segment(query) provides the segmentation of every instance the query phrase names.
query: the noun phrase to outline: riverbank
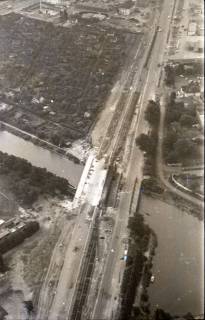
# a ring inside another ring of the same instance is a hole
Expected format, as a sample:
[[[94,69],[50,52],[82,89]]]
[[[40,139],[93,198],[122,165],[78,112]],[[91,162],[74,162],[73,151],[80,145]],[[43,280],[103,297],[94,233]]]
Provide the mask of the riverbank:
[[[47,171],[51,172],[59,177],[67,179],[73,187],[77,187],[79,181],[83,170],[83,165],[77,164],[61,155],[55,153],[36,145],[29,141],[27,141],[9,132],[5,131],[0,131],[0,151],[8,153],[9,155],[13,155],[17,157],[22,158],[30,162],[34,166],[47,169]]]
[[[165,192],[162,194],[150,194],[149,196],[142,192],[137,211],[135,215],[129,222],[130,234],[130,238],[125,271],[121,291],[121,311],[119,319],[132,319],[132,316],[139,320],[146,319],[153,319],[157,312],[169,314],[169,319],[174,319],[180,317],[185,319],[188,313],[195,315],[203,314],[203,213],[199,214],[200,208],[189,207],[191,205],[179,201],[176,203],[171,194]]]
[[[40,168],[32,166],[28,161],[14,156],[13,155],[9,155],[0,151],[0,176],[4,181],[4,193],[11,192],[17,202],[21,204],[26,206],[30,206],[38,199],[40,195],[47,195],[53,196],[57,195],[62,196],[67,196],[70,200],[74,196],[75,190],[69,183],[65,178],[61,178],[49,172],[44,168]]]
[[[64,156],[75,163],[80,164],[81,162],[81,160],[76,156],[71,153],[69,153],[67,149],[63,148],[60,147],[49,142],[45,140],[43,140],[36,136],[25,131],[21,130],[16,127],[12,126],[5,122],[0,121],[0,130],[9,132],[14,135],[25,140],[25,141],[29,141],[36,145],[37,146],[44,148],[59,155],[63,155]]]

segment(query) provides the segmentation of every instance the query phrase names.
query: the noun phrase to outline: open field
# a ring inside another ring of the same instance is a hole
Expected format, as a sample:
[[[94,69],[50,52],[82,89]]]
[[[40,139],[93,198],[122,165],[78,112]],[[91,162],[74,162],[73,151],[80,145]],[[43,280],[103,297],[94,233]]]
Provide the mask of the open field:
[[[69,28],[56,27],[52,24],[32,19],[16,14],[11,14],[0,17],[0,41],[2,45],[0,51],[1,62],[0,67],[0,119],[57,145],[65,146],[66,143],[86,136],[93,125],[99,112],[102,108],[113,84],[115,78],[126,58],[134,42],[138,41],[139,35],[103,27],[99,24],[90,25],[83,21]]]

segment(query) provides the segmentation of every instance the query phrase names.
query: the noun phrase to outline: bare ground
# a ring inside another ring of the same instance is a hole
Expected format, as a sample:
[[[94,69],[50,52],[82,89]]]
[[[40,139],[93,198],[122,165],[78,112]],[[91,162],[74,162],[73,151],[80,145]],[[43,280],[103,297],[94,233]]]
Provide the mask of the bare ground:
[[[35,217],[40,223],[41,228],[39,232],[35,234],[21,245],[7,253],[4,257],[6,264],[9,269],[0,279],[0,305],[9,313],[8,320],[25,320],[27,315],[23,302],[27,300],[32,300],[35,306],[40,288],[42,284],[42,280],[47,270],[53,249],[56,243],[65,220],[72,225],[73,221],[73,217],[69,215],[69,210],[70,202],[66,200],[63,201],[56,198],[55,199],[41,198],[33,207],[33,209],[28,210],[29,215]]]

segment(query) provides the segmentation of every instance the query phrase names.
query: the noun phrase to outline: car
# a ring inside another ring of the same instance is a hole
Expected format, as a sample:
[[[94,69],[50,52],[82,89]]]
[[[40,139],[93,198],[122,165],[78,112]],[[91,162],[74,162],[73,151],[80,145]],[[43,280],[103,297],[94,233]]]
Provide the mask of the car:
[[[150,279],[151,283],[153,283],[155,279],[154,275],[152,275]]]

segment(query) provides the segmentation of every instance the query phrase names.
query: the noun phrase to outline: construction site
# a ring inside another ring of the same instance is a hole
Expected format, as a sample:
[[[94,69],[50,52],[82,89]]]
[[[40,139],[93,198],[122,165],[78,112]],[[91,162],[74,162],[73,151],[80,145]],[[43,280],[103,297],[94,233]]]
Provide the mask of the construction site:
[[[161,213],[162,204],[155,208],[155,201],[170,202],[175,214],[179,207],[201,222],[194,225],[201,234],[203,198],[201,144],[197,142],[197,158],[176,163],[163,150],[163,140],[167,133],[163,128],[168,98],[172,90],[176,91],[172,103],[180,103],[180,99],[187,99],[183,112],[190,112],[189,107],[195,100],[194,119],[189,133],[183,118],[180,124],[184,135],[189,134],[191,138],[201,138],[203,127],[200,123],[202,84],[200,56],[196,63],[178,60],[183,48],[178,46],[176,28],[183,7],[180,0],[123,0],[104,1],[80,0],[28,0],[9,0],[0,2],[0,88],[0,269],[0,320],[132,320],[155,320],[158,312],[170,312],[172,319],[180,314],[183,320],[188,312],[198,315],[203,312],[201,301],[189,306],[188,299],[184,302],[180,293],[181,304],[174,309],[164,302],[156,301],[152,293],[153,283],[156,277],[160,278],[155,265],[155,251],[158,258],[158,230],[151,220],[155,213]],[[155,133],[152,121],[148,122],[147,111],[150,101],[160,109],[161,116],[156,126],[156,148],[151,159],[148,151],[138,145],[137,140],[141,135],[148,140]],[[183,65],[183,72],[175,73],[174,90],[166,77]],[[197,76],[185,73],[190,66],[197,69]],[[200,288],[195,288],[192,282],[193,294],[198,297]],[[187,176],[194,181],[191,188]],[[161,295],[156,287],[156,299]],[[194,270],[191,265],[187,275]],[[150,170],[145,174],[148,162]],[[150,204],[153,200],[153,216]],[[159,234],[159,246],[161,249],[161,239]]]

